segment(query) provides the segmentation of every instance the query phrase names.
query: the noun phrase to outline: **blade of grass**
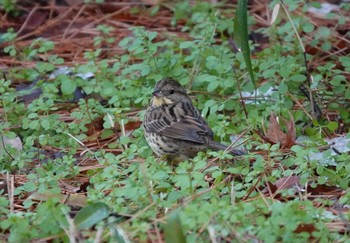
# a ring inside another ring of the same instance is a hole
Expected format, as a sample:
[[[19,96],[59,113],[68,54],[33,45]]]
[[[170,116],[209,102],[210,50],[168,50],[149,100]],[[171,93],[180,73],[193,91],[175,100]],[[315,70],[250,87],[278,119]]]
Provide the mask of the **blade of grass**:
[[[165,242],[168,243],[185,243],[186,241],[181,225],[181,222],[179,217],[178,212],[174,212],[169,215],[169,216],[164,228],[165,232]]]
[[[242,52],[243,56],[250,78],[253,83],[255,90],[256,86],[252,67],[250,55],[250,51],[248,39],[247,15],[247,0],[238,0],[237,8],[236,13],[234,24],[234,38],[237,45],[241,52]]]

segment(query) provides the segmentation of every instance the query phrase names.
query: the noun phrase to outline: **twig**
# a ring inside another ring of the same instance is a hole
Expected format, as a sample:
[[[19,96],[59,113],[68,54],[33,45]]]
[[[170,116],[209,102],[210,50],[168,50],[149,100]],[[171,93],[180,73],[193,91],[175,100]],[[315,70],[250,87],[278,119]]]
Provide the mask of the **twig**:
[[[85,9],[85,6],[87,5],[82,5],[82,7],[80,8],[78,12],[73,19],[72,19],[67,27],[64,31],[61,39],[63,41],[65,38],[68,32],[72,25],[73,25],[80,15]]]
[[[13,214],[14,212],[14,176],[9,174],[9,172],[6,172],[7,189],[8,193],[10,208],[10,210]]]
[[[36,4],[32,10],[30,12],[24,22],[21,27],[17,32],[17,36],[21,35],[20,34],[25,28],[30,20],[32,16],[38,9],[38,5]]]

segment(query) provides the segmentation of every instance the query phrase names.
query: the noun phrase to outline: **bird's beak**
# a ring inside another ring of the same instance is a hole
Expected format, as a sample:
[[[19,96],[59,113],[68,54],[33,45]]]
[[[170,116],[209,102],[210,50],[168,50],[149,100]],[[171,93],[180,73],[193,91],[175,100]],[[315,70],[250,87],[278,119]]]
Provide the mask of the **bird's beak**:
[[[158,98],[163,97],[163,95],[161,91],[162,90],[157,89],[151,94],[155,97]]]

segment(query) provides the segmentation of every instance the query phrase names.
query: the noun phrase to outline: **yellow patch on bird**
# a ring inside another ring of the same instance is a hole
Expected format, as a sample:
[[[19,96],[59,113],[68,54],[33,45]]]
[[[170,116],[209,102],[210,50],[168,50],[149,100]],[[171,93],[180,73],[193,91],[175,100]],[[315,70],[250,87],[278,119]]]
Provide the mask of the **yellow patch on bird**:
[[[161,106],[165,104],[173,104],[174,102],[169,99],[165,97],[156,98],[158,97],[153,97],[152,102],[152,106]]]

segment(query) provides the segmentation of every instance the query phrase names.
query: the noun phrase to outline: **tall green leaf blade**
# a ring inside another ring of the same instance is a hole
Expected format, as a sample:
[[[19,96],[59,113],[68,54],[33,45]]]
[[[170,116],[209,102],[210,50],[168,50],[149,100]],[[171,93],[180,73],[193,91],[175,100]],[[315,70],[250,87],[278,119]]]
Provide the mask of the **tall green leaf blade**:
[[[107,205],[101,202],[97,202],[88,205],[81,209],[77,214],[74,219],[74,222],[78,230],[85,229],[89,228],[106,218],[109,215],[110,211]]]
[[[242,52],[245,63],[252,82],[253,82],[255,89],[256,87],[251,61],[249,44],[248,39],[247,12],[247,0],[238,0],[237,8],[236,13],[234,24],[234,38],[237,45],[240,49]]]
[[[177,212],[174,212],[169,216],[164,228],[165,232],[165,242],[168,243],[186,243],[186,240],[184,234],[182,230],[181,223],[179,216]]]

